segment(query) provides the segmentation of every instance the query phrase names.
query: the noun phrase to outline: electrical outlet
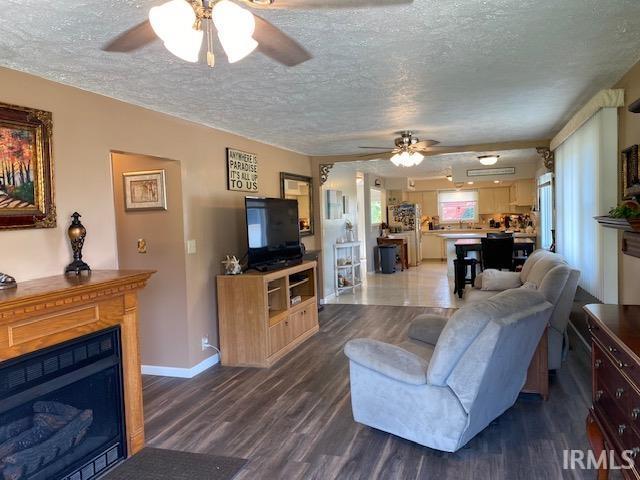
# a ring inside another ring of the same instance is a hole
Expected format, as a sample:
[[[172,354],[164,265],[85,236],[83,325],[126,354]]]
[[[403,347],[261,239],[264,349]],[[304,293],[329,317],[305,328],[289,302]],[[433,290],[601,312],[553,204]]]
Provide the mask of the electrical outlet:
[[[197,253],[197,247],[196,240],[192,240],[187,240],[187,254],[192,255]]]
[[[209,339],[208,335],[204,335],[202,338],[202,351],[205,351],[209,344]]]

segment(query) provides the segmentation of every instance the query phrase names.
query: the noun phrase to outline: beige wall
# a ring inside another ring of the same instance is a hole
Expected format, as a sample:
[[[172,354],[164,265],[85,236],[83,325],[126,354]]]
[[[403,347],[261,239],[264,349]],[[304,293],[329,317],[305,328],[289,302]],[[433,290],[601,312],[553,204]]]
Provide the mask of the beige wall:
[[[619,110],[619,152],[631,145],[640,143],[640,114],[634,114],[628,111],[628,106],[634,101],[640,98],[640,63],[638,63],[612,88],[623,88],[625,91],[625,107]],[[619,270],[620,282],[619,296],[621,304],[640,304],[640,289],[638,286],[638,280],[640,277],[640,258],[632,257],[624,254],[620,254],[620,266]]]
[[[260,195],[276,197],[280,195],[279,172],[284,171],[305,175],[310,175],[310,159],[305,156],[87,92],[7,69],[0,69],[0,101],[47,110],[53,112],[53,152],[59,227],[55,229],[0,231],[1,251],[13,253],[2,257],[0,270],[13,275],[20,281],[60,273],[71,257],[65,233],[71,213],[78,210],[88,231],[83,258],[95,269],[117,268],[117,248],[110,160],[110,151],[123,151],[175,160],[181,163],[183,188],[184,238],[197,240],[198,254],[185,256],[187,299],[187,365],[173,365],[163,360],[162,365],[182,367],[195,365],[211,354],[201,351],[201,335],[210,334],[212,344],[217,341],[217,322],[215,296],[215,275],[221,271],[220,261],[227,252],[243,256],[246,246],[243,212],[244,193],[226,191],[225,147],[232,147],[258,154]],[[308,248],[315,248],[315,237],[306,237],[304,241]]]

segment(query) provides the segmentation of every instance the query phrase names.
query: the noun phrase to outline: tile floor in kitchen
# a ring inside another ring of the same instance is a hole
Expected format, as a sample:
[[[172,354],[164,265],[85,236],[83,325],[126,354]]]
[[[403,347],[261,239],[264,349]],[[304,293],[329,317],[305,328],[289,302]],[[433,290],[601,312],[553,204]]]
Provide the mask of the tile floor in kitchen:
[[[453,279],[447,278],[447,267],[445,262],[423,261],[420,266],[397,272],[393,274],[369,273],[364,277],[362,286],[356,288],[354,292],[344,292],[338,297],[332,297],[324,303],[328,304],[350,304],[373,305],[405,306],[451,308],[458,308],[464,305],[464,300],[459,300],[453,292]]]

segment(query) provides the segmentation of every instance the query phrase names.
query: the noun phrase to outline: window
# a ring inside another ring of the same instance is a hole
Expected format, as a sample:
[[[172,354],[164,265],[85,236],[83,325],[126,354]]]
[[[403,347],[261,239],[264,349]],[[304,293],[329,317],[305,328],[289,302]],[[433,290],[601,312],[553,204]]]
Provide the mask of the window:
[[[541,242],[540,247],[544,249],[549,249],[553,242],[552,234],[553,224],[553,173],[546,173],[538,178],[538,188],[540,220],[538,228]]]
[[[603,108],[562,143],[555,151],[556,173],[555,172],[556,196],[557,251],[574,267],[580,271],[579,286],[605,303],[618,303],[618,236],[615,230],[601,227],[592,217],[606,214],[611,207],[617,203],[618,173],[617,130],[618,124],[616,108]]]
[[[373,187],[370,191],[371,217],[371,224],[374,225],[383,223],[382,206],[382,194],[381,190],[373,189]]]
[[[478,194],[477,190],[463,190],[459,191],[438,191],[438,210],[441,223],[470,222],[478,222]]]

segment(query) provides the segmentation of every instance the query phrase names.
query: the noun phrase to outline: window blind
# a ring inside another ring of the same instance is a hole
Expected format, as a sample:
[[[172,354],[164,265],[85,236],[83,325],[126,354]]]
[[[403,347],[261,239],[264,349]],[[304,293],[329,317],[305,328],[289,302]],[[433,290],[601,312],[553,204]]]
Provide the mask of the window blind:
[[[617,112],[615,108],[603,108],[562,143],[555,151],[556,171],[556,195],[557,251],[565,257],[570,264],[581,271],[580,286],[602,301],[608,303],[618,303],[618,247],[616,231],[602,227],[594,220],[594,216],[603,215],[617,203]]]

